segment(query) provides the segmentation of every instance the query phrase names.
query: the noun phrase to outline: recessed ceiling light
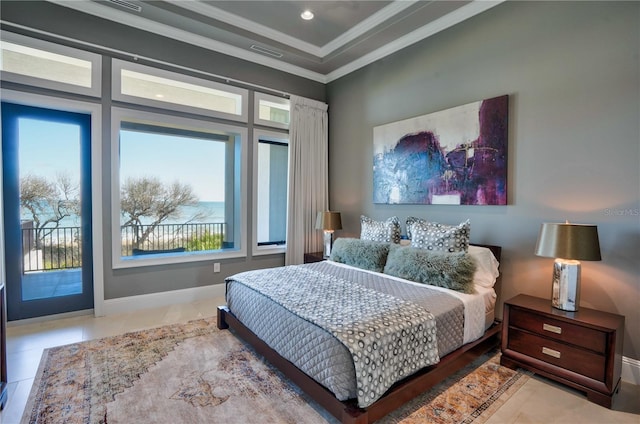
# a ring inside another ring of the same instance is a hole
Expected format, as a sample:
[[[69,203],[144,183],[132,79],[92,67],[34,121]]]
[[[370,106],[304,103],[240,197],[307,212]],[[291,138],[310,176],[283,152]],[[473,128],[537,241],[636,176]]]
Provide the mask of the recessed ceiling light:
[[[300,15],[302,19],[306,20],[310,20],[314,18],[314,16],[313,12],[309,10],[306,10]]]

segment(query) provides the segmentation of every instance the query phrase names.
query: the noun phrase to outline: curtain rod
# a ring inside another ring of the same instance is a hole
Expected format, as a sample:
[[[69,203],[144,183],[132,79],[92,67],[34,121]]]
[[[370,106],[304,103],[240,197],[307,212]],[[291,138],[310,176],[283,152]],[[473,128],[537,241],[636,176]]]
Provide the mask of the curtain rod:
[[[50,37],[56,40],[64,41],[78,44],[84,47],[90,47],[104,53],[114,53],[130,57],[134,61],[143,60],[199,74],[218,79],[227,83],[233,83],[242,87],[257,90],[285,98],[290,98],[291,94],[286,92],[259,85],[212,73],[148,57],[134,53],[124,51],[68,37],[23,25],[10,22],[0,19],[0,24],[19,29],[25,30],[33,33]]]

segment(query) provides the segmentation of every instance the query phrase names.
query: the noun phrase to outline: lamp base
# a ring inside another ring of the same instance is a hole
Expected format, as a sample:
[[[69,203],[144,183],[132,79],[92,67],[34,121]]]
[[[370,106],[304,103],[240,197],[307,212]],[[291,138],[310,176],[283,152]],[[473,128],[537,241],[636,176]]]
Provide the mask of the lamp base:
[[[555,259],[554,266],[552,288],[552,307],[566,311],[577,311],[579,305],[581,266],[579,261],[575,260]]]
[[[333,232],[328,231],[324,231],[323,240],[324,247],[323,252],[323,258],[327,259],[331,256],[332,242]]]

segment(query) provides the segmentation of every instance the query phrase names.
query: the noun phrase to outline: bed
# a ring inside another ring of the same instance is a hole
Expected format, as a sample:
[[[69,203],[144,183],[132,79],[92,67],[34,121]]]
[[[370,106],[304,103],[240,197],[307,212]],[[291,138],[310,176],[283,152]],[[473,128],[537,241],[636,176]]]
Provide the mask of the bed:
[[[489,254],[496,263],[496,276],[490,284],[474,285],[473,294],[406,280],[381,269],[356,263],[329,261],[241,273],[227,279],[227,305],[218,307],[218,329],[230,328],[331,414],[344,423],[366,423],[376,421],[434,385],[498,343],[501,327],[494,314],[499,282],[497,267],[501,251],[498,246],[474,246],[485,257]],[[377,315],[369,322],[359,316]],[[388,250],[383,258],[392,258]]]

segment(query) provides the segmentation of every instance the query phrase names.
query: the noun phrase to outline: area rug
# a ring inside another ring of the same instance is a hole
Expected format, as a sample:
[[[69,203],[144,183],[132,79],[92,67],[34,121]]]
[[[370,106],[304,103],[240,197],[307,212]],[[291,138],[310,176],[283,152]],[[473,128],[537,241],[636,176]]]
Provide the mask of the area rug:
[[[45,349],[21,423],[32,423],[111,423],[334,423],[334,419],[312,401],[231,332],[217,329],[214,317],[54,348]],[[395,412],[382,419],[383,423],[482,423],[529,378],[527,374],[499,366],[499,353],[494,351],[479,358],[467,367]]]

